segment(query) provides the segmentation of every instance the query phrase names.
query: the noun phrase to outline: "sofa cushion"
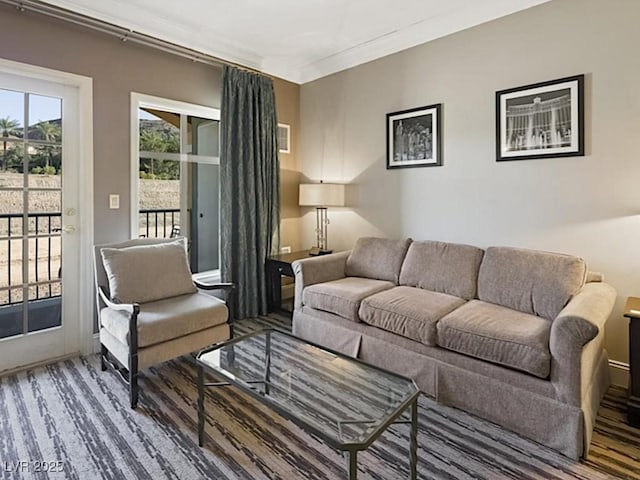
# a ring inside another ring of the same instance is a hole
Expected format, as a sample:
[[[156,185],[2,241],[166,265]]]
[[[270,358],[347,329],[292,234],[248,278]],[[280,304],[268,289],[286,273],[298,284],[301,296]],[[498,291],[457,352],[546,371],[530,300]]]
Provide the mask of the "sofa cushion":
[[[141,305],[138,317],[138,344],[141,348],[178,338],[183,336],[225,323],[227,321],[228,311],[226,305],[220,300],[213,296],[198,292],[147,303]],[[129,313],[108,308],[103,308],[100,313],[101,324],[110,334],[124,344],[129,346]]]
[[[473,246],[433,241],[413,241],[409,247],[401,269],[399,281],[400,285],[405,285],[448,294],[469,300],[476,297],[478,273],[484,250]]]
[[[346,266],[346,276],[361,277],[389,281],[397,285],[399,280],[400,270],[408,248],[411,241],[410,239],[396,240],[381,238],[363,237],[358,239],[351,253],[347,259]]]
[[[506,247],[490,247],[486,251],[480,267],[478,286],[478,299],[549,319],[553,320],[569,301],[583,286],[587,269],[583,260],[575,256]]]
[[[444,317],[437,323],[437,342],[440,347],[530,373],[544,379],[549,375],[550,363],[549,342],[551,323],[542,318],[478,300],[472,300]]]
[[[110,298],[119,303],[147,303],[166,298],[192,293],[197,291],[192,279],[187,257],[184,239],[179,239],[174,242],[149,245],[143,245],[121,248],[111,248],[105,247],[100,250],[105,270],[109,283]]]
[[[442,293],[433,292],[412,287],[400,286],[375,294],[364,299],[360,305],[359,314],[360,320],[368,324],[425,344],[433,346],[437,345],[436,324],[438,320],[466,302],[463,299]]]
[[[303,304],[315,309],[332,313],[340,316],[346,319],[358,322],[358,311],[362,299],[379,292],[388,289],[393,288],[394,284],[390,282],[357,277],[347,277],[338,280],[316,284],[306,287],[303,291]]]

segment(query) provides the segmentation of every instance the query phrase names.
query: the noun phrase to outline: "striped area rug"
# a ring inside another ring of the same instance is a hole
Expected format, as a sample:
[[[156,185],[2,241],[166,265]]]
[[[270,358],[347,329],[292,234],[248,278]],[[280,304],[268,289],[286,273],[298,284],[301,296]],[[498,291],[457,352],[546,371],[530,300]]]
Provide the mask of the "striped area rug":
[[[101,372],[97,357],[74,359],[0,378],[0,478],[11,479],[47,478],[92,479],[283,479],[313,479],[321,480],[346,478],[345,461],[341,455],[233,387],[207,390],[206,442],[203,449],[197,446],[197,428],[195,370],[192,358],[183,358],[146,371],[141,382],[141,396],[138,410],[129,409],[126,387],[110,372]],[[616,478],[598,463],[579,463],[497,426],[457,410],[438,405],[422,395],[419,410],[419,479],[596,479]],[[376,480],[408,478],[408,425],[394,425],[359,458],[359,478]],[[288,327],[287,318],[273,316],[238,323],[235,331],[240,334],[265,325]]]

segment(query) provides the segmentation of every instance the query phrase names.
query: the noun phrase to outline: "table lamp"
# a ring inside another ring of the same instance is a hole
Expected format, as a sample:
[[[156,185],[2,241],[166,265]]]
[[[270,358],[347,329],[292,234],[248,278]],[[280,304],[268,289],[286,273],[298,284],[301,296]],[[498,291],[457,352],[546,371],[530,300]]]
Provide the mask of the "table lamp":
[[[316,207],[316,222],[317,246],[310,249],[310,255],[320,255],[330,253],[327,243],[327,226],[329,222],[327,215],[327,207],[332,206],[344,206],[344,190],[345,192],[344,184],[326,184],[322,182],[315,184],[301,184],[299,187],[299,206],[312,206]]]

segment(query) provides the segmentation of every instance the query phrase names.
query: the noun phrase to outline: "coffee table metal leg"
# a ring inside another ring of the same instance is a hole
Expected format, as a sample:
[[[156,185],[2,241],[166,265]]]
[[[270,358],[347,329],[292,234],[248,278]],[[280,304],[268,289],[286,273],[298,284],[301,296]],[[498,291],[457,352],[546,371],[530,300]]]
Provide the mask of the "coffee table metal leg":
[[[264,382],[264,391],[265,395],[269,395],[270,391],[270,376],[271,354],[271,332],[267,330],[265,338],[265,357]]]
[[[357,478],[357,450],[350,450],[349,453],[349,480],[356,480]]]
[[[198,397],[198,442],[200,447],[203,447],[204,437],[205,416],[204,401],[204,373],[202,365],[198,365],[197,368]]]
[[[410,480],[416,480],[417,476],[417,437],[418,415],[418,397],[416,397],[411,406],[411,417],[410,440]]]

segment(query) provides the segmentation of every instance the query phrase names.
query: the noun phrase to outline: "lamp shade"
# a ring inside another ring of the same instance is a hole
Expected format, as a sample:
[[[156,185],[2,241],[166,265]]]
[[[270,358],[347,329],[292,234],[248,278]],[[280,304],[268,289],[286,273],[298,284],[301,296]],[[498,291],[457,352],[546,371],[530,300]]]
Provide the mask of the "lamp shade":
[[[332,184],[318,183],[316,184],[301,184],[299,187],[299,206],[314,206],[318,207],[337,206],[345,206],[345,191],[344,184]]]

